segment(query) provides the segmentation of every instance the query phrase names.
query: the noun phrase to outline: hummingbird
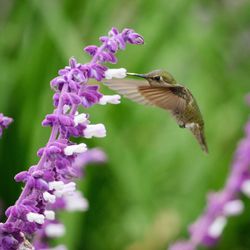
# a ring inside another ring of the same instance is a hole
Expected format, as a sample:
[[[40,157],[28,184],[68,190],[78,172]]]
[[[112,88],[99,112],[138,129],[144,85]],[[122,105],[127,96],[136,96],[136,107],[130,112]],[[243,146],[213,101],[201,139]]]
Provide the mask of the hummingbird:
[[[208,153],[208,149],[204,132],[204,122],[198,105],[190,90],[186,87],[177,83],[173,76],[169,72],[160,69],[145,74],[127,73],[127,76],[132,76],[140,78],[142,80],[128,79],[114,79],[104,82],[105,85],[127,98],[141,104],[155,106],[161,108],[170,112],[175,119],[180,128],[186,128],[190,130],[197,140],[204,152]]]

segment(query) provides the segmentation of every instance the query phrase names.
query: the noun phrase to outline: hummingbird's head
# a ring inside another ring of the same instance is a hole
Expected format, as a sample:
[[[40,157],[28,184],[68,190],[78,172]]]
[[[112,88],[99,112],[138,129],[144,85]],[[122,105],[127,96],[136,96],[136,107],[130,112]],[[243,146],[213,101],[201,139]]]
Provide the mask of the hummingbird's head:
[[[146,74],[126,73],[129,75],[141,77],[147,80],[148,80],[149,83],[152,83],[152,85],[163,86],[167,83],[168,84],[176,84],[176,82],[172,75],[166,71],[161,69],[159,70],[155,70]]]

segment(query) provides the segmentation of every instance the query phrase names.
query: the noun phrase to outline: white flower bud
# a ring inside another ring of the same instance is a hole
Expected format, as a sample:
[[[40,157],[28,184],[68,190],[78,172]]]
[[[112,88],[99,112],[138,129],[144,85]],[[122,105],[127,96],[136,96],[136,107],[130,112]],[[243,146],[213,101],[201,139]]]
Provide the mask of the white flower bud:
[[[219,218],[218,216],[210,226],[208,229],[208,233],[210,237],[217,238],[221,235],[225,226],[227,222],[226,218],[223,216],[219,216]]]
[[[120,68],[118,69],[109,69],[105,71],[105,77],[106,79],[119,78],[119,79],[127,77],[126,76],[127,70],[124,68]]]
[[[250,198],[250,180],[247,180],[243,182],[241,188],[241,190],[246,196]]]
[[[99,101],[99,104],[104,105],[109,104],[107,103],[114,104],[119,104],[120,102],[120,97],[121,99],[120,95],[105,95],[101,97]]]
[[[51,210],[45,210],[44,213],[46,219],[50,220],[54,220],[55,218],[55,212]]]
[[[244,205],[242,201],[240,200],[233,200],[228,202],[224,205],[223,210],[224,214],[228,216],[233,215],[231,216],[236,215],[240,215],[238,214],[242,213],[243,209],[244,209]]]
[[[81,113],[83,114],[76,115],[74,118],[74,122],[76,127],[78,124],[81,124],[87,121],[87,114]]]
[[[75,145],[71,145],[64,148],[64,152],[66,156],[70,156],[74,154],[75,153],[82,153],[86,151],[87,151],[87,145],[83,143],[82,143]]]
[[[63,189],[64,185],[65,184],[61,181],[52,181],[54,182],[49,182],[49,189],[51,190],[56,189],[54,190],[59,190]]]
[[[46,191],[46,192],[43,193],[43,196],[44,200],[50,203],[55,203],[56,199],[56,196],[52,194],[50,194],[50,193]]]
[[[45,216],[41,214],[37,213],[29,212],[26,216],[28,221],[31,222],[35,222],[39,224],[43,224],[44,222]]]
[[[64,184],[64,186],[60,189],[56,190],[54,193],[56,197],[60,197],[68,195],[73,195],[71,194],[75,191],[76,187],[76,183],[72,182],[68,182],[70,183]]]
[[[82,196],[81,192],[77,191],[73,193],[73,194],[69,196],[65,196],[64,199],[66,206],[66,210],[71,211],[86,211],[88,209],[89,205],[87,199],[86,199]]]
[[[65,228],[63,224],[48,224],[45,228],[45,234],[49,237],[53,238],[56,237],[60,237],[64,235],[65,233]]]
[[[99,137],[99,138],[107,136],[106,135],[106,130],[104,125],[102,124],[95,124],[93,125],[87,125],[86,129],[84,130],[84,134],[85,138]]]

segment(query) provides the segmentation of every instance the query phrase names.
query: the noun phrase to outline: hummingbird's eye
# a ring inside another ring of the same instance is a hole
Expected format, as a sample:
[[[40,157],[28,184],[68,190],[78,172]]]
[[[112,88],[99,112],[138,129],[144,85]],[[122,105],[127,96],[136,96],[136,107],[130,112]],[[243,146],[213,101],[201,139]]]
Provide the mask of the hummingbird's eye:
[[[160,76],[156,76],[155,75],[154,80],[158,81],[162,80],[162,77]]]

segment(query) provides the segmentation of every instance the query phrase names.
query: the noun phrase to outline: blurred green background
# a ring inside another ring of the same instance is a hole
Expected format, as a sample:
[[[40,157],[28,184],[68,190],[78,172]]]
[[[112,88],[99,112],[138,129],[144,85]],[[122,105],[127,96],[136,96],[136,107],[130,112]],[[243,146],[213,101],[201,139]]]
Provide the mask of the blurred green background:
[[[93,123],[102,122],[106,125],[108,136],[103,139],[87,140],[89,147],[102,147],[110,159],[102,166],[88,167],[86,177],[79,185],[90,202],[90,210],[85,213],[66,214],[60,215],[67,225],[67,235],[58,241],[66,244],[70,250],[164,250],[170,242],[178,238],[187,237],[187,227],[202,211],[205,205],[207,191],[220,189],[225,182],[238,140],[244,135],[243,128],[249,113],[249,109],[244,102],[244,96],[249,91],[250,53],[250,2],[246,0],[177,0],[173,1],[161,0],[97,0],[93,1],[49,0],[0,0],[0,111],[14,118],[15,122],[5,132],[0,142],[1,173],[0,178],[0,196],[6,207],[14,203],[20,193],[21,185],[14,182],[13,175],[37,162],[36,151],[46,143],[50,132],[48,128],[42,128],[40,124],[46,114],[52,111],[52,93],[48,82],[57,75],[57,70],[64,67],[68,62],[69,57],[74,56],[82,63],[89,61],[89,57],[81,51],[83,47],[90,44],[99,44],[98,39],[100,35],[105,35],[112,26],[120,28],[131,27],[145,37],[145,46],[128,46],[125,52],[121,51],[118,55],[119,61],[117,67],[125,67],[130,71],[143,73],[158,68],[164,68],[171,72],[179,82],[189,87],[198,101],[206,123],[206,132],[210,153],[205,155],[189,132],[179,128],[167,113],[162,110],[138,105],[124,98],[121,105],[96,106],[88,110]],[[246,200],[246,209],[243,215],[231,219],[216,250],[250,250],[250,202]],[[104,94],[111,92],[103,87]]]

